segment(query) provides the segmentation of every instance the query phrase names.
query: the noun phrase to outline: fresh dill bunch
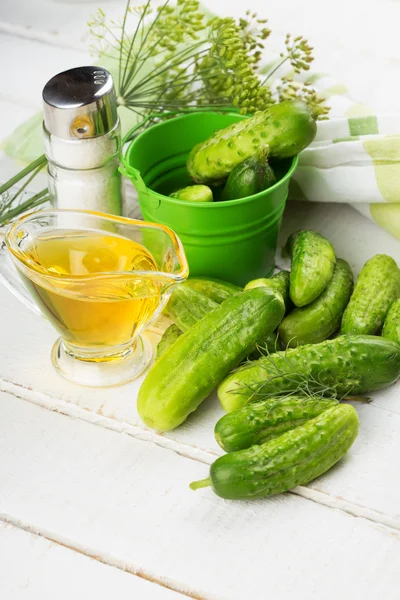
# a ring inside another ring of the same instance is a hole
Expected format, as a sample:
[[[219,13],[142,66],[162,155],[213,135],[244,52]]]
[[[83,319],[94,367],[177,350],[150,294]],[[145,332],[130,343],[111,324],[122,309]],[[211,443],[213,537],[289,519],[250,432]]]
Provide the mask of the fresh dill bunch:
[[[244,17],[237,20],[231,17],[213,17],[209,19],[201,10],[198,0],[178,0],[174,5],[168,0],[154,10],[149,0],[143,6],[133,6],[129,0],[121,22],[107,22],[104,12],[100,10],[90,24],[92,36],[103,56],[118,58],[118,75],[116,83],[118,103],[144,118],[155,112],[181,112],[195,108],[234,109],[243,114],[263,110],[280,100],[280,96],[272,93],[271,76],[286,62],[290,63],[295,74],[308,70],[313,59],[311,45],[301,36],[294,37],[288,34],[285,40],[286,51],[281,54],[279,62],[263,80],[260,71],[260,65],[265,49],[265,43],[271,32],[266,25],[267,21],[248,10]],[[303,98],[313,108],[317,117],[323,116],[322,100],[308,88],[297,90],[297,97]],[[287,82],[280,91],[285,97],[294,92]]]
[[[113,57],[118,61],[118,75],[116,79],[117,99],[118,103],[143,117],[154,111],[181,111],[187,108],[202,95],[198,84],[201,80],[195,69],[199,59],[207,52],[207,40],[205,32],[207,21],[204,13],[200,11],[198,0],[178,0],[174,5],[168,1],[153,10],[150,0],[143,5],[136,8],[128,1],[123,19],[119,24],[115,22],[107,23],[103,11],[99,10],[89,26],[100,56]],[[105,39],[109,45],[107,49]]]
[[[310,69],[310,64],[314,59],[312,55],[313,48],[308,43],[306,39],[301,36],[293,37],[288,33],[285,39],[286,53],[281,53],[281,57],[288,59],[294,70],[298,74],[302,71],[306,71]]]
[[[240,18],[238,23],[246,50],[253,67],[258,66],[262,57],[263,51],[265,47],[265,41],[271,33],[270,29],[266,27],[267,19],[259,19],[257,13],[252,13],[249,9],[246,13],[246,18]]]
[[[271,92],[266,86],[262,86],[256,68],[261,57],[261,51],[264,47],[263,41],[267,38],[270,32],[267,28],[259,26],[264,24],[265,20],[259,20],[254,27],[249,20],[241,19],[238,24],[232,17],[222,18],[216,17],[209,22],[209,39],[211,46],[208,52],[199,65],[199,71],[203,79],[206,92],[208,99],[223,98],[230,102],[232,106],[239,109],[242,114],[251,113],[267,108],[271,103]],[[208,75],[206,81],[203,76],[204,71]],[[257,15],[251,15],[254,22]]]

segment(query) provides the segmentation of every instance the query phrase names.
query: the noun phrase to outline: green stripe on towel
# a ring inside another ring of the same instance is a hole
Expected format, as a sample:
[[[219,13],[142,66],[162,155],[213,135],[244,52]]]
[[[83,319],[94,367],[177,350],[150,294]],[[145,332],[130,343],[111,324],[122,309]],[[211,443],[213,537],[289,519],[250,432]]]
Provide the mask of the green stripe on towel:
[[[362,135],[377,134],[379,133],[378,122],[376,116],[370,116],[358,117],[349,118],[349,129],[351,135]]]

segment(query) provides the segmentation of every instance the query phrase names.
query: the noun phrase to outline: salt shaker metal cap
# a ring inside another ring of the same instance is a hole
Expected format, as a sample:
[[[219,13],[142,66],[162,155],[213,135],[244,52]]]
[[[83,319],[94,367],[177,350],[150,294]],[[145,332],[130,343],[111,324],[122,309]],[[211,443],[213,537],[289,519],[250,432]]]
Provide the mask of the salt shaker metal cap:
[[[49,133],[62,139],[71,140],[93,138],[107,133],[114,129],[118,122],[116,98],[112,77],[108,71],[100,67],[92,66],[85,66],[71,69],[58,74],[48,81],[42,92],[44,109],[44,125]]]
[[[43,90],[44,121],[43,126],[45,154],[48,160],[48,185],[50,198],[54,206],[61,208],[86,209],[117,214],[122,214],[121,177],[118,169],[121,146],[120,123],[117,112],[116,96],[111,75],[104,69],[93,65],[75,68],[58,74],[48,81]]]

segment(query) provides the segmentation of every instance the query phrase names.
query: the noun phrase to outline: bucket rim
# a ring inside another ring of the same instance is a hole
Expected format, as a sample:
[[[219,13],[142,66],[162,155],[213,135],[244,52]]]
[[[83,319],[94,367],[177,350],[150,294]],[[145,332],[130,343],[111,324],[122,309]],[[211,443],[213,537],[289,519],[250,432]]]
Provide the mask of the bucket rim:
[[[157,198],[160,202],[174,206],[178,205],[201,209],[208,209],[212,210],[216,207],[220,208],[239,205],[246,204],[269,194],[283,186],[290,179],[298,164],[298,155],[286,158],[291,158],[291,164],[285,175],[269,188],[255,194],[243,198],[213,202],[196,202],[186,201],[170,197],[155,191],[150,188],[143,182],[146,188],[147,193],[151,194]],[[123,156],[123,160],[126,170],[125,174],[132,180],[127,169],[132,168],[140,175],[140,171],[130,164],[129,156],[132,148],[140,138],[142,138],[152,130],[164,126],[172,121],[163,121],[154,125],[137,135],[129,144]],[[173,121],[177,120],[181,121],[194,116],[214,115],[218,114],[238,117],[241,119],[249,118],[249,115],[241,115],[235,112],[223,113],[219,113],[216,111],[209,111],[205,112],[200,111],[174,117]]]

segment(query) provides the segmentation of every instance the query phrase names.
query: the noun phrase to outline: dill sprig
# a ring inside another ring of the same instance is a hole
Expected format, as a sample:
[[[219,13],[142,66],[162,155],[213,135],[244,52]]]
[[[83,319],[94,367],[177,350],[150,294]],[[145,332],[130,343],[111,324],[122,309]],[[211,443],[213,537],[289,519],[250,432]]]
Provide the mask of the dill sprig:
[[[98,53],[118,61],[118,75],[116,83],[118,103],[144,118],[151,112],[185,111],[200,107],[218,109],[232,107],[243,114],[266,109],[272,104],[291,95],[301,98],[313,107],[317,117],[326,115],[326,109],[322,107],[323,102],[309,85],[296,87],[287,81],[274,97],[271,87],[272,77],[285,62],[289,62],[295,75],[308,70],[313,59],[311,45],[301,36],[294,37],[288,34],[285,40],[285,49],[276,65],[263,77],[260,72],[260,63],[265,51],[265,43],[271,32],[266,25],[267,21],[248,10],[244,18],[236,20],[231,17],[207,17],[201,10],[198,0],[177,0],[176,5],[167,0],[154,10],[150,0],[140,7],[135,6],[128,0],[124,16],[120,22],[108,22],[103,11],[99,10],[89,25]]]
[[[281,82],[277,89],[280,101],[288,100],[301,99],[306,102],[315,120],[324,120],[328,118],[329,108],[325,103],[324,97],[318,95],[312,86],[307,83],[302,83],[294,80],[293,77],[287,76],[282,78]]]
[[[323,369],[316,376],[296,370],[290,359],[290,354],[287,347],[284,352],[279,352],[279,358],[284,360],[284,367],[279,366],[274,359],[274,353],[268,353],[256,363],[266,372],[265,380],[252,383],[244,383],[236,387],[231,393],[246,395],[246,402],[261,401],[271,398],[298,395],[308,397],[317,397],[334,399],[339,402],[345,399],[369,402],[370,398],[352,396],[352,391],[358,382],[349,380],[348,386],[344,389],[342,384],[331,379]],[[255,362],[250,360],[242,368],[250,368]]]
[[[43,154],[0,187],[0,226],[4,225],[21,214],[40,206],[49,201],[49,196],[47,188],[39,192],[26,197],[27,193],[26,190],[29,185],[46,164],[46,159]],[[24,180],[24,183],[12,194],[11,190],[15,185]]]
[[[213,101],[223,98],[234,107],[239,109],[242,114],[249,113],[265,109],[273,102],[270,89],[262,84],[256,69],[261,57],[261,48],[264,48],[263,42],[268,36],[271,31],[264,27],[265,20],[256,20],[256,15],[252,15],[253,25],[249,20],[241,19],[237,25],[233,18],[213,18],[209,24],[210,31],[209,38],[211,45],[206,55],[199,65],[199,70],[203,79],[203,71],[207,73],[207,78],[204,82],[207,99]]]

